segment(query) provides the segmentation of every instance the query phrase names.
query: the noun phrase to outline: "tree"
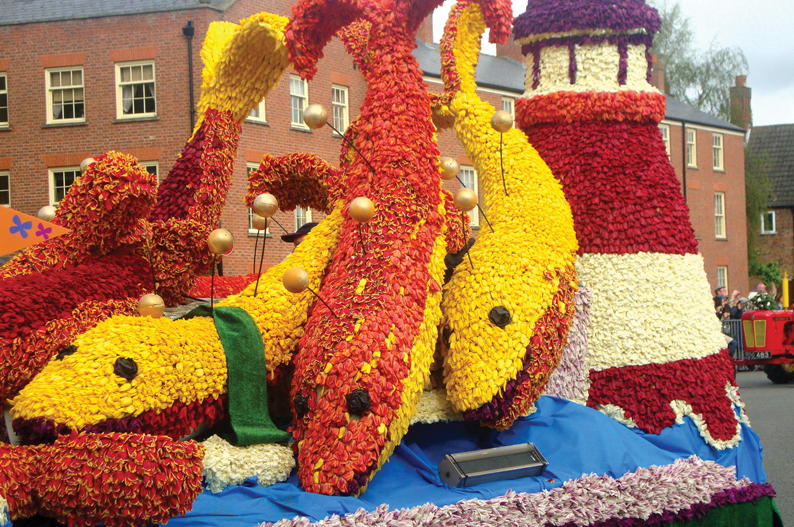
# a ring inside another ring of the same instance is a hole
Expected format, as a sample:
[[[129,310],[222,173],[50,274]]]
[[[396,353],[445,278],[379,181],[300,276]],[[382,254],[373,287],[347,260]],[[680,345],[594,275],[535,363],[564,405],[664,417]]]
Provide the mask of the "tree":
[[[684,15],[678,1],[671,3],[667,0],[651,0],[648,2],[656,7],[662,18],[662,27],[654,38],[653,51],[665,66],[665,91],[673,97],[712,115],[728,121],[731,117],[729,91],[737,75],[748,74],[748,60],[740,48],[731,48],[721,47],[714,39],[707,50],[697,50],[694,45],[694,32],[691,27],[689,18]]]
[[[746,213],[748,228],[748,235],[747,240],[749,272],[751,276],[758,276],[767,284],[775,283],[780,285],[782,274],[777,262],[762,263],[758,251],[757,245],[760,228],[761,217],[768,209],[768,203],[774,196],[772,186],[767,176],[768,166],[768,156],[755,153],[746,146],[745,151],[745,187]]]

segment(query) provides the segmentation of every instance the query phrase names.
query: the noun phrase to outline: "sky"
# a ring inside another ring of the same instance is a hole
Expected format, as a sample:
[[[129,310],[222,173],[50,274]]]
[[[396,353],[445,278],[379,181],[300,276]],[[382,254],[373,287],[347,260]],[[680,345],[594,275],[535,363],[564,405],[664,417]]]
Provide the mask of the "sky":
[[[696,44],[705,50],[714,39],[721,47],[740,47],[749,61],[747,84],[752,90],[753,124],[757,126],[794,123],[794,50],[792,24],[794,20],[794,3],[787,0],[678,0],[683,12],[690,20],[690,25],[694,32]],[[434,40],[439,41],[448,11],[454,0],[447,0],[442,8],[434,13]],[[525,10],[527,0],[514,0],[513,7],[516,17]],[[494,54],[494,47],[484,47],[484,52]]]

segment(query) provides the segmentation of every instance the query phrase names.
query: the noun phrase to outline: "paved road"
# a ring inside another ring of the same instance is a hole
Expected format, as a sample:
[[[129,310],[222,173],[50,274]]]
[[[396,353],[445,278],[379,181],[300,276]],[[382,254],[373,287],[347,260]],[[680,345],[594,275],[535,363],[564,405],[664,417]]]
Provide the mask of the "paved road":
[[[746,406],[746,411],[753,429],[760,437],[764,450],[764,467],[770,483],[774,486],[777,493],[776,501],[783,517],[784,525],[794,526],[794,384],[776,385],[769,381],[763,372],[739,372],[737,376],[741,397]]]

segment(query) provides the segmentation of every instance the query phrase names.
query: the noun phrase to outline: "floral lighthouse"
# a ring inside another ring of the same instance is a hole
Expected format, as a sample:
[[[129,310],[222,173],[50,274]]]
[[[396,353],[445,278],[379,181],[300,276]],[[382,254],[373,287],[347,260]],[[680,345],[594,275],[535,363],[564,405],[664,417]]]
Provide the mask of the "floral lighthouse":
[[[684,200],[657,127],[665,112],[665,97],[649,84],[651,39],[662,23],[657,12],[640,0],[530,0],[526,12],[515,20],[514,35],[527,58],[526,91],[517,103],[517,123],[560,181],[572,209],[579,246],[577,271],[581,284],[592,291],[593,302],[587,334],[588,404],[625,423],[656,434],[689,416],[697,425],[705,441],[717,448],[728,448],[740,442],[740,420],[744,420],[730,358],[711,304],[710,290]]]

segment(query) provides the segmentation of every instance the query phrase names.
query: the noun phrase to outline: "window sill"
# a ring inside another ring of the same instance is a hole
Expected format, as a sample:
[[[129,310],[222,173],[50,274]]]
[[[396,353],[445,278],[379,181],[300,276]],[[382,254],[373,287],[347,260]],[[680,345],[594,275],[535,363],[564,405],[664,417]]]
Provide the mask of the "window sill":
[[[148,116],[146,117],[141,117],[119,118],[115,119],[111,122],[114,124],[133,122],[137,122],[156,121],[160,120],[160,116]]]
[[[244,122],[247,124],[251,124],[270,127],[270,124],[266,121],[257,120],[253,119],[246,119]]]
[[[723,242],[727,242],[728,240],[728,238],[726,237],[715,237],[715,241]]]
[[[687,169],[693,169],[697,170],[699,169],[698,166],[692,165],[687,165]]]
[[[89,123],[86,121],[79,121],[77,122],[51,123],[46,123],[42,125],[42,129],[53,128],[60,128],[78,126],[88,126]]]
[[[717,167],[713,168],[713,172],[720,173],[726,173],[726,170],[723,168],[715,168]]]
[[[775,235],[779,234],[775,231],[765,231],[767,232],[763,232],[759,233],[763,236]]]
[[[0,132],[9,131],[13,130],[11,129],[13,128],[9,125],[4,125],[0,126]]]
[[[314,131],[307,127],[300,127],[293,124],[290,126],[290,130],[305,133],[314,133],[312,132]]]
[[[249,229],[247,235],[249,237],[257,237],[259,231]],[[265,235],[266,238],[273,238],[273,234],[269,232],[268,231]]]

